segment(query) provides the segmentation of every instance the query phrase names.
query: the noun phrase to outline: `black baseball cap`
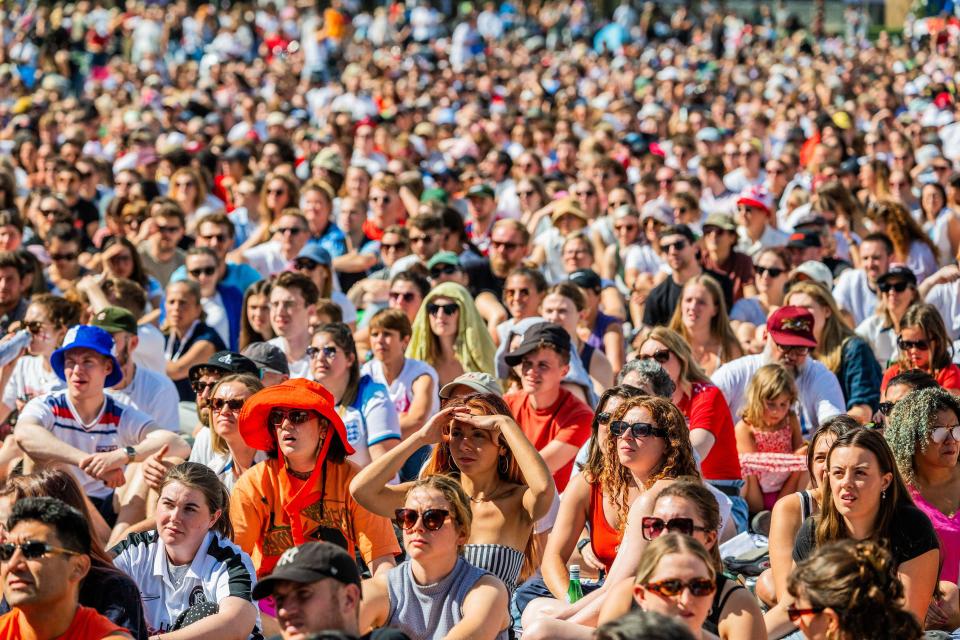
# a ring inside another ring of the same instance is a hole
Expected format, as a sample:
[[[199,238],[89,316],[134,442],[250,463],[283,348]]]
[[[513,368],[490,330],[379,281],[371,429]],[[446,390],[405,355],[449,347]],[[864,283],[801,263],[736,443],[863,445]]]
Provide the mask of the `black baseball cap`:
[[[253,599],[262,599],[272,595],[274,586],[280,581],[287,581],[305,584],[315,582],[327,578],[332,578],[344,584],[353,584],[361,588],[360,575],[355,561],[343,548],[329,542],[310,542],[288,549],[282,554],[272,573],[257,583],[252,592]]]
[[[554,347],[559,353],[568,353],[571,345],[570,336],[564,328],[557,324],[546,322],[534,324],[525,332],[521,344],[513,351],[505,355],[505,362],[511,367],[520,364],[524,355],[546,346]]]
[[[795,232],[790,235],[786,246],[789,248],[797,248],[799,249],[817,247],[817,248],[822,247],[822,243],[819,234],[815,232]]]
[[[569,275],[569,280],[579,287],[592,290],[598,294],[602,289],[602,281],[599,275],[594,270],[587,268],[576,270]]]
[[[891,280],[898,279],[903,279],[913,286],[917,286],[917,277],[913,270],[905,265],[897,264],[889,267],[888,271],[876,279],[878,284],[883,284]]]
[[[290,371],[287,359],[283,351],[275,345],[265,342],[253,342],[244,349],[242,355],[252,360],[255,364],[263,369],[275,373],[289,375]]]
[[[188,373],[188,379],[193,380],[204,369],[213,369],[221,371],[225,374],[239,374],[241,373],[250,374],[260,379],[260,367],[250,359],[238,353],[230,351],[219,351],[211,356],[209,360],[205,363],[192,366]]]

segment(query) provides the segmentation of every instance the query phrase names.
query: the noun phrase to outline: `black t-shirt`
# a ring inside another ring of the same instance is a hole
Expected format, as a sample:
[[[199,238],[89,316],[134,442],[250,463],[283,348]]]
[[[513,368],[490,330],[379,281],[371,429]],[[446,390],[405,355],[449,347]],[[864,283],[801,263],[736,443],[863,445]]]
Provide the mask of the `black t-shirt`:
[[[939,541],[932,524],[927,516],[915,506],[911,504],[903,504],[896,509],[892,522],[890,540],[883,541],[893,557],[894,563],[898,566],[902,563],[920,556],[932,549],[940,549]],[[818,517],[812,515],[805,520],[796,537],[793,555],[794,561],[799,562],[810,556],[816,548],[815,531]]]
[[[672,277],[667,277],[664,281],[652,289],[645,304],[643,321],[646,326],[664,326],[669,324],[682,293],[683,286],[675,283]],[[728,312],[732,308],[733,298],[733,283],[725,274],[704,268],[703,273],[714,278],[721,286],[727,307]]]
[[[469,289],[474,298],[480,293],[484,291],[489,291],[499,300],[501,300],[506,279],[498,277],[492,272],[488,258],[481,260],[475,260],[464,262],[463,267],[469,278]]]

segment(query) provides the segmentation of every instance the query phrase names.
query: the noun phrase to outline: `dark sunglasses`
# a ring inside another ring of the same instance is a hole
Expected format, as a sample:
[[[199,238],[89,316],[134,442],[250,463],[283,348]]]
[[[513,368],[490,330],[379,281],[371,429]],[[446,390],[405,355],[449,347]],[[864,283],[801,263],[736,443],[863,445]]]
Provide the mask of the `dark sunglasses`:
[[[776,278],[784,274],[787,271],[784,269],[775,267],[771,267],[755,266],[755,271],[757,275],[762,276],[766,274],[772,278]]]
[[[216,267],[210,266],[211,267],[206,267],[194,269],[190,269],[188,272],[192,277],[197,278],[203,275],[210,276],[214,275],[216,271]]]
[[[891,402],[882,402],[878,404],[878,409],[881,414],[885,416],[889,416],[890,412],[894,409],[895,403]]]
[[[519,243],[507,242],[491,241],[490,244],[491,248],[511,250],[511,251],[523,246]]]
[[[437,266],[430,270],[430,277],[435,279],[445,275],[452,275],[458,272],[458,268],[454,265],[441,265]]]
[[[331,359],[335,357],[337,353],[337,346],[329,345],[324,347],[320,347],[310,346],[305,350],[305,354],[311,359],[321,354],[324,359]]]
[[[28,540],[20,543],[11,543],[11,542],[0,544],[0,561],[7,562],[11,559],[18,548],[20,549],[24,557],[28,559],[34,559],[39,558],[53,552],[60,553],[67,555],[81,555],[80,552],[51,545],[45,542],[32,540]]]
[[[158,226],[157,229],[161,234],[171,235],[181,231],[181,227],[177,226]]]
[[[600,412],[596,414],[596,420],[598,424],[607,424],[611,420],[612,414],[609,412],[603,411],[605,412]]]
[[[381,248],[383,251],[392,250],[396,250],[407,247],[404,242],[400,242],[391,244],[381,242]]]
[[[429,303],[427,306],[428,313],[432,316],[438,315],[441,310],[444,315],[451,316],[458,312],[459,308],[456,303],[450,303],[441,305],[433,303]]]
[[[294,425],[300,425],[310,420],[313,414],[311,411],[302,409],[293,409],[289,410],[277,409],[272,409],[268,415],[268,424],[274,427],[279,427],[287,420]]]
[[[652,359],[661,364],[667,363],[670,357],[671,353],[669,350],[663,349],[649,355],[642,355],[638,356],[638,360],[644,361]]]
[[[25,321],[21,324],[32,334],[38,334],[42,331],[43,323],[39,321]]]
[[[666,253],[673,249],[680,251],[686,248],[687,244],[687,240],[679,240],[672,243],[663,243],[660,245],[662,250]]]
[[[215,398],[211,400],[210,404],[213,410],[220,413],[226,406],[233,412],[239,412],[246,401],[242,399],[229,399]]]
[[[708,528],[696,526],[691,518],[682,517],[674,518],[666,521],[661,518],[653,516],[642,517],[641,525],[643,538],[647,540],[652,540],[658,537],[665,532],[692,535],[694,531],[701,531],[706,532]]]
[[[51,253],[50,257],[52,261],[73,261],[77,259],[78,255],[77,253]]]
[[[797,608],[790,606],[787,609],[787,614],[791,622],[796,623],[802,616],[822,613],[825,608],[823,607]]]
[[[412,292],[390,292],[389,296],[391,300],[402,300],[408,303],[413,302],[416,296],[416,294]]]
[[[632,437],[636,439],[653,435],[657,437],[666,438],[668,433],[666,428],[656,426],[650,423],[637,422],[632,424],[625,421],[620,420],[609,423],[609,433],[615,439],[620,437],[629,430]]]
[[[678,579],[670,579],[647,583],[643,586],[648,590],[663,596],[670,597],[675,597],[681,594],[684,589],[688,589],[693,596],[698,597],[708,596],[716,590],[716,586],[714,581],[708,578],[695,578],[685,582]]]
[[[299,227],[280,227],[275,230],[275,232],[284,235],[289,234],[295,236],[306,230]]]
[[[449,511],[442,509],[428,509],[422,512],[412,509],[404,508],[395,510],[395,521],[398,527],[404,531],[409,531],[415,526],[418,520],[422,520],[423,526],[427,531],[436,531],[441,528],[449,515]]]
[[[908,351],[911,349],[916,349],[921,351],[925,351],[929,350],[930,346],[929,340],[926,339],[913,341],[906,341],[898,338],[897,344],[899,351]]]
[[[204,382],[198,380],[190,382],[190,386],[197,395],[203,394],[206,390],[215,386],[219,380],[211,382]]]
[[[226,234],[212,234],[208,235],[199,235],[198,238],[208,242],[222,243],[227,241],[228,238]]]
[[[883,293],[887,293],[892,290],[901,293],[908,289],[910,285],[909,281],[902,280],[895,282],[885,282],[878,284],[878,289]]]
[[[433,236],[429,235],[423,235],[425,236],[411,237],[410,236],[409,240],[411,244],[422,243],[431,243],[433,240]]]
[[[300,271],[310,271],[317,267],[319,264],[309,259],[299,259],[294,262],[294,269]]]

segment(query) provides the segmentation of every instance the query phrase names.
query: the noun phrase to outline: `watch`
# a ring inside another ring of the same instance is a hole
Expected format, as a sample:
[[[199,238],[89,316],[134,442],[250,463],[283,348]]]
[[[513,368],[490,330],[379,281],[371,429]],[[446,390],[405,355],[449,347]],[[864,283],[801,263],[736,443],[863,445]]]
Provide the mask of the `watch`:
[[[128,462],[132,462],[135,460],[137,453],[133,446],[127,446],[124,450],[128,458]]]
[[[576,548],[578,552],[582,552],[583,548],[589,544],[590,544],[590,540],[589,538],[586,538],[579,540],[576,545]]]

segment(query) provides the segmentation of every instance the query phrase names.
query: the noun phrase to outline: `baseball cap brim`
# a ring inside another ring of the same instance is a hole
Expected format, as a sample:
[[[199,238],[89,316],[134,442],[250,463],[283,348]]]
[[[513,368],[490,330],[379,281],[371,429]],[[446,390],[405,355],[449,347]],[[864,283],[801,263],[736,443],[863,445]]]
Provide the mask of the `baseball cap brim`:
[[[467,387],[479,393],[491,393],[492,391],[479,382],[471,380],[454,380],[444,385],[439,392],[439,397],[442,399],[448,399],[451,397],[452,391],[458,387],[463,386]]]
[[[797,346],[813,348],[817,348],[817,342],[815,339],[802,336],[792,332],[785,332],[772,328],[769,332],[775,343],[782,346]]]
[[[304,584],[315,582],[325,578],[335,578],[323,573],[303,567],[283,567],[276,569],[267,577],[259,581],[252,590],[252,597],[257,600],[271,596],[275,585],[282,581],[286,581]]]

